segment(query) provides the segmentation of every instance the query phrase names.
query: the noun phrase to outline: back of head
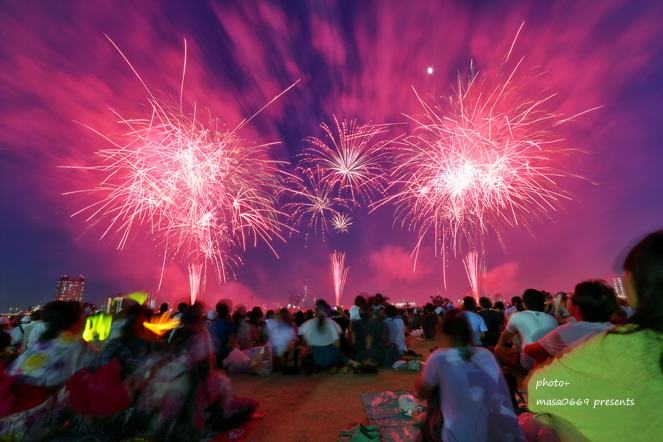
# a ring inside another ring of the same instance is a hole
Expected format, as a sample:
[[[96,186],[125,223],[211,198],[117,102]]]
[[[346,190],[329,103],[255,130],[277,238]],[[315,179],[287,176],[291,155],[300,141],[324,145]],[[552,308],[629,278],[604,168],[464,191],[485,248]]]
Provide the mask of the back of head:
[[[384,306],[380,299],[376,296],[372,296],[374,297],[370,297],[367,301],[367,306],[368,304],[370,314],[374,317],[381,317],[383,312]]]
[[[618,308],[614,289],[606,284],[604,280],[588,280],[580,283],[576,285],[571,299],[571,303],[578,308],[582,314],[583,319],[588,322],[608,322],[613,314]]]
[[[319,329],[322,329],[325,325],[330,308],[327,302],[321,299],[317,299],[315,306],[316,310],[316,315],[318,319],[317,323]]]
[[[289,310],[285,308],[281,308],[276,316],[276,321],[286,324],[290,325],[293,321],[291,316]]]
[[[261,308],[257,306],[255,306],[252,310],[252,314],[256,315],[258,318],[262,318],[264,316],[263,312]]]
[[[637,325],[636,330],[651,329],[663,333],[663,230],[659,230],[647,236],[632,249],[624,261],[623,268],[626,272],[624,284],[628,295],[629,285],[632,285],[636,302],[632,306],[637,311],[627,322]],[[627,277],[632,281],[626,281]]]
[[[139,329],[142,328],[146,318],[146,308],[139,304],[130,306],[124,318],[124,321],[121,327],[120,341],[125,341],[134,336]]]
[[[521,300],[521,297],[517,296],[515,296],[511,298],[511,306],[515,306],[517,302]]]
[[[384,296],[382,294],[378,293],[377,292],[375,296],[378,300],[379,298],[380,303],[383,303],[384,305]]]
[[[493,306],[490,300],[486,297],[482,297],[479,299],[479,303],[481,307],[481,308],[487,310],[492,308]]]
[[[500,301],[499,301],[494,304],[494,308],[497,310],[504,310],[505,308],[504,303]]]
[[[432,303],[427,303],[425,306],[426,313],[427,312],[434,312],[435,307],[434,306]]]
[[[366,301],[364,297],[362,295],[358,295],[355,299],[354,304],[355,305],[359,307],[362,307],[366,305]]]
[[[275,312],[272,310],[268,310],[266,314],[266,318],[269,319],[274,319],[276,315],[275,316]]]
[[[456,316],[446,317],[442,323],[441,327],[441,331],[443,335],[451,339],[454,347],[471,348],[473,340],[470,327],[467,321],[464,317],[458,315]],[[460,354],[464,360],[470,360],[472,352],[464,352]]]
[[[30,316],[32,322],[33,321],[38,321],[42,319],[42,310],[35,310],[37,311],[33,311]]]
[[[168,303],[162,303],[159,308],[159,312],[163,314],[164,313],[168,311]]]
[[[178,304],[178,308],[177,308],[179,313],[184,313],[188,308],[188,304],[184,302],[182,302]]]
[[[476,308],[476,302],[474,298],[469,296],[468,296],[463,299],[463,303],[465,310],[466,311],[471,312],[475,312]]]
[[[224,302],[220,301],[216,304],[216,308],[215,308],[219,318],[222,319],[227,319],[229,312],[229,306]]]
[[[525,307],[523,302],[524,301],[520,300],[518,301],[517,301],[515,306],[516,312],[521,312],[525,311]]]
[[[80,321],[84,310],[79,302],[63,301],[54,301],[45,305],[42,315],[43,322],[47,324],[46,330],[42,335],[40,340],[43,342],[49,341],[58,336],[60,332],[68,330]]]
[[[545,308],[545,295],[539,291],[535,289],[530,288],[525,291],[522,298],[522,301],[527,310],[539,312],[543,312]]]
[[[390,304],[390,305],[387,306],[385,310],[385,316],[389,318],[393,318],[397,316],[398,312],[395,306]]]

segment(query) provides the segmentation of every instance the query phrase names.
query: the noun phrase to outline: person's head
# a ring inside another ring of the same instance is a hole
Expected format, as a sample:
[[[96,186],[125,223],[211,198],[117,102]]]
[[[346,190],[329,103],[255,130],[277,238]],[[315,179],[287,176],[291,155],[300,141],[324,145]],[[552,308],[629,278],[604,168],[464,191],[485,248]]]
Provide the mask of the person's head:
[[[266,319],[275,319],[275,312],[272,310],[268,310],[266,314]]]
[[[515,296],[511,298],[511,306],[516,306],[517,302],[520,301],[521,301],[521,297],[517,296]]]
[[[482,309],[487,310],[491,309],[493,306],[491,301],[486,297],[480,297],[479,302],[479,303]]]
[[[257,306],[255,306],[252,310],[252,314],[258,317],[259,319],[263,317],[264,315],[264,314],[261,308]]]
[[[220,319],[227,319],[229,312],[229,307],[225,302],[219,301],[216,305],[215,309],[216,309],[217,314]]]
[[[120,341],[127,341],[132,337],[141,334],[143,328],[143,324],[146,320],[146,308],[139,304],[135,304],[128,309],[124,318],[124,321],[120,329]]]
[[[293,321],[289,311],[285,308],[281,308],[276,316],[276,321],[279,322],[289,325],[291,325]]]
[[[369,310],[370,315],[374,318],[382,316],[384,311],[384,306],[378,297],[373,296],[368,299],[367,303]]]
[[[384,296],[382,294],[378,293],[377,292],[375,296],[380,302],[380,303],[384,304]]]
[[[570,314],[580,321],[595,322],[609,322],[612,315],[618,308],[614,289],[606,284],[604,280],[589,280],[577,284],[571,296],[567,307]]]
[[[167,312],[168,310],[168,303],[162,303],[159,308],[159,313],[161,313],[162,314]]]
[[[525,291],[522,298],[522,301],[526,309],[531,311],[542,312],[545,310],[545,295],[539,291],[535,289],[530,288]]]
[[[238,304],[235,308],[235,313],[238,313],[242,315],[246,314],[246,307],[242,304]]]
[[[362,307],[366,305],[366,300],[363,295],[359,295],[355,298],[354,305],[355,305],[361,308]]]
[[[321,299],[318,299],[315,304],[317,321],[318,325],[318,329],[323,329],[327,320],[328,314],[331,309],[327,302]]]
[[[74,331],[74,329],[82,324],[83,318],[83,311],[82,306],[79,302],[63,301],[54,301],[45,305],[42,317],[43,321],[47,324],[46,330],[42,335],[40,339],[43,343],[49,341],[57,337],[61,332],[68,331]]]
[[[637,324],[636,330],[652,329],[663,333],[663,229],[649,235],[637,244],[626,257],[623,266],[625,272],[623,276],[623,283],[629,306],[636,311],[627,323]]]
[[[471,312],[475,312],[476,308],[476,302],[474,298],[469,296],[463,298],[463,304],[465,311]]]
[[[394,305],[390,304],[385,309],[385,316],[389,318],[393,318],[397,316],[398,315],[398,311],[396,307]]]
[[[498,301],[493,306],[494,309],[498,311],[502,311],[505,310],[504,302]]]
[[[520,300],[516,302],[515,308],[516,312],[522,312],[526,310],[526,309],[522,300]]]
[[[446,317],[441,326],[441,346],[447,348],[470,347],[472,346],[473,339],[469,324],[465,318],[461,316],[452,316],[450,317]]]
[[[188,308],[189,307],[187,303],[184,302],[180,302],[182,303],[179,303],[177,308],[179,313],[181,313],[183,314]]]
[[[431,303],[427,303],[425,306],[425,310],[430,313],[434,312],[435,308],[433,304]]]
[[[256,310],[256,308],[253,308],[249,315],[249,322],[250,322],[254,325],[259,325],[261,321],[260,320],[262,316],[262,311],[260,310]]]
[[[36,310],[32,312],[30,316],[31,317],[31,321],[38,321],[42,319],[42,310]]]
[[[309,308],[306,312],[305,316],[306,320],[309,320],[314,318],[314,314],[312,310],[310,309]]]

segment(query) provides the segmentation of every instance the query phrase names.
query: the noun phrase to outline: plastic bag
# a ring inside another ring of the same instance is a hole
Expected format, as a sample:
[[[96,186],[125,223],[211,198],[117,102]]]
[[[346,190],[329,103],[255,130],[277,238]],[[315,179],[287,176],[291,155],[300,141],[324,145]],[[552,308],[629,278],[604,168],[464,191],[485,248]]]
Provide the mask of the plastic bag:
[[[235,374],[244,373],[248,371],[251,363],[250,357],[243,352],[236,348],[231,351],[231,352],[227,358],[223,360],[223,365],[226,371],[231,374]]]
[[[263,376],[271,374],[272,370],[272,358],[271,345],[269,343],[262,347],[250,348],[251,356],[249,372],[251,374]]]

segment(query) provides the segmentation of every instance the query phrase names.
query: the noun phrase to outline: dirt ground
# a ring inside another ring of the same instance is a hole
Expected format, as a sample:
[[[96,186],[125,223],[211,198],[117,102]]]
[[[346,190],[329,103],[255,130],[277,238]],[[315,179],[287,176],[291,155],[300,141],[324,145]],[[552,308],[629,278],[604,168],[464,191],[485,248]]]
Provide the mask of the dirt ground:
[[[244,374],[230,376],[237,397],[250,397],[261,402],[257,413],[267,413],[258,426],[247,440],[254,442],[264,441],[275,442],[313,442],[338,441],[338,431],[354,426],[367,418],[360,396],[361,393],[371,393],[389,390],[413,390],[418,372],[398,371],[389,368],[380,370],[378,375],[337,374],[323,373],[312,375],[285,376],[279,373],[261,377]],[[429,349],[436,346],[437,342],[419,342],[407,336],[407,347],[423,355],[425,361],[430,354]]]

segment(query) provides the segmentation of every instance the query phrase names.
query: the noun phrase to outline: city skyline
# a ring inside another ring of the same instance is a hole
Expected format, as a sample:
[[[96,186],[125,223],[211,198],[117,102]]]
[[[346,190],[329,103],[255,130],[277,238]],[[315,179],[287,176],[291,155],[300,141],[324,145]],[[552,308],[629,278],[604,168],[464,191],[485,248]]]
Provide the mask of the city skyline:
[[[187,271],[183,261],[164,259],[158,239],[150,237],[148,227],[134,231],[121,251],[115,233],[98,240],[109,226],[70,216],[95,201],[82,194],[63,196],[68,192],[95,187],[101,177],[93,171],[65,169],[59,166],[94,166],[94,153],[110,145],[85,125],[118,142],[122,129],[115,114],[138,118],[145,115],[146,89],[105,35],[116,43],[150,89],[177,103],[182,89],[185,109],[190,110],[194,102],[232,129],[296,81],[300,83],[243,127],[239,136],[260,143],[280,143],[269,148],[273,159],[296,163],[311,137],[325,139],[321,124],[333,125],[333,118],[391,126],[387,139],[412,133],[411,117],[423,112],[417,94],[430,105],[451,95],[458,75],[467,78],[471,69],[493,76],[509,50],[523,73],[537,73],[517,91],[526,98],[535,90],[555,91],[545,110],[567,116],[599,108],[560,127],[554,136],[568,153],[557,159],[569,173],[554,184],[573,198],[529,224],[490,232],[484,240],[485,290],[509,297],[531,287],[551,291],[570,291],[579,281],[619,273],[619,259],[632,242],[663,225],[661,125],[658,120],[663,110],[662,4],[622,2],[557,1],[541,4],[498,2],[355,3],[319,2],[204,2],[168,4],[151,0],[125,8],[112,2],[44,4],[35,9],[23,2],[6,3],[0,8],[2,69],[0,75],[0,311],[42,303],[53,298],[53,285],[61,275],[86,275],[85,299],[100,304],[103,297],[145,290],[172,304],[190,298]],[[461,254],[447,253],[445,262],[430,237],[424,241],[413,272],[417,233],[394,223],[394,207],[355,208],[348,231],[330,231],[324,238],[305,227],[272,244],[279,258],[264,244],[247,247],[234,279],[225,285],[209,274],[202,298],[206,305],[223,298],[282,303],[308,286],[309,296],[334,301],[334,288],[328,256],[334,249],[345,254],[345,265],[350,267],[341,302],[350,306],[357,293],[382,293],[393,300],[407,298],[420,303],[437,294],[455,299],[469,285]],[[186,79],[182,85],[185,38],[188,46]]]

